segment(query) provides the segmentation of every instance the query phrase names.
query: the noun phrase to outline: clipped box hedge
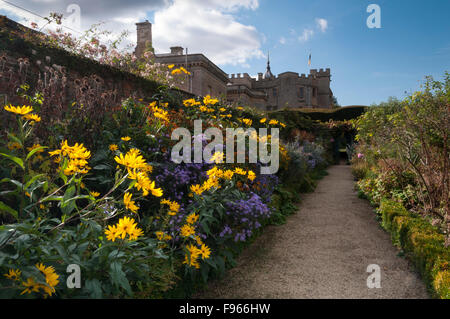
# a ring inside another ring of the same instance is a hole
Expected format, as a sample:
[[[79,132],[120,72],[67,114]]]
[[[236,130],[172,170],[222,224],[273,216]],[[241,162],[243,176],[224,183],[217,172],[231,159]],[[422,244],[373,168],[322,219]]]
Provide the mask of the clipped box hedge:
[[[400,203],[385,199],[381,203],[378,212],[381,216],[382,220],[382,227],[391,233],[392,238],[395,244],[400,247],[405,253],[407,258],[413,262],[427,284],[429,288],[436,297],[443,299],[450,299],[450,247],[444,247],[445,238],[443,234],[438,231],[438,229],[422,218],[406,210]]]

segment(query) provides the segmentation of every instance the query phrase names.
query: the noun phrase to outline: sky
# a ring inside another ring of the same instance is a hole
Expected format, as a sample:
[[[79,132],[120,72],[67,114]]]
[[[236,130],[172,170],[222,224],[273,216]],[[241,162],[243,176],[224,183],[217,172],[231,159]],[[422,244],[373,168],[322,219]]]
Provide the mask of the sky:
[[[249,73],[252,77],[265,70],[269,51],[272,72],[276,75],[288,71],[308,74],[310,69],[330,68],[332,76],[331,88],[340,105],[370,105],[384,101],[393,96],[400,98],[418,89],[427,74],[441,80],[445,71],[450,71],[450,0],[370,0],[276,0],[94,0],[6,0],[41,16],[48,16],[50,12],[66,13],[65,25],[77,30],[87,30],[93,23],[105,22],[103,27],[117,34],[124,30],[130,31],[128,42],[134,43],[136,36],[134,23],[149,20],[153,25],[153,44],[157,53],[169,52],[170,46],[189,47],[189,53],[203,53],[227,73]],[[43,20],[28,12],[0,1],[0,13],[26,25],[35,22],[43,26]],[[369,28],[366,21],[373,12],[366,12],[369,4],[377,4],[380,9],[381,28]],[[74,19],[76,11],[71,4],[76,4],[80,10],[79,20]],[[311,68],[307,65],[311,53]]]

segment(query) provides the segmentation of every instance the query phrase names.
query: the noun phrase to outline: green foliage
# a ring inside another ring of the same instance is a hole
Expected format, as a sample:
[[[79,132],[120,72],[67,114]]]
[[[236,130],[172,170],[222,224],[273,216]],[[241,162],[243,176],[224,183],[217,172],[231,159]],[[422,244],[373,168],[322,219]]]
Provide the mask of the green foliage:
[[[394,243],[400,247],[405,253],[408,259],[413,262],[432,291],[439,298],[446,299],[450,299],[450,269],[449,265],[450,257],[450,247],[444,247],[445,237],[438,229],[416,214],[409,213],[400,203],[389,200],[383,200],[378,210],[382,218],[382,224],[383,228],[390,232]]]

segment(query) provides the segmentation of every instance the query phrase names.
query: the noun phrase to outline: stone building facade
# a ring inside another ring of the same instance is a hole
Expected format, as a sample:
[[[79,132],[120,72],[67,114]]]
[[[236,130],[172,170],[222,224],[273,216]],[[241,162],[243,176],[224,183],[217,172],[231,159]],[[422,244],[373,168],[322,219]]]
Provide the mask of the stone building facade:
[[[271,72],[269,59],[267,63],[266,73],[259,73],[257,78],[250,77],[247,73],[241,74],[233,74],[229,76],[203,54],[187,54],[182,47],[172,47],[170,53],[160,54],[155,54],[155,62],[163,64],[173,64],[177,67],[183,66],[190,72],[190,76],[186,75],[186,79],[180,88],[190,93],[201,96],[210,95],[224,99],[233,104],[247,105],[266,110],[273,110],[285,108],[333,108],[333,94],[330,88],[331,76],[330,69],[312,69],[308,75],[291,72],[284,72],[275,77]],[[152,24],[147,21],[142,23],[137,23],[137,43],[135,54],[140,57],[147,48],[151,48],[152,38]]]

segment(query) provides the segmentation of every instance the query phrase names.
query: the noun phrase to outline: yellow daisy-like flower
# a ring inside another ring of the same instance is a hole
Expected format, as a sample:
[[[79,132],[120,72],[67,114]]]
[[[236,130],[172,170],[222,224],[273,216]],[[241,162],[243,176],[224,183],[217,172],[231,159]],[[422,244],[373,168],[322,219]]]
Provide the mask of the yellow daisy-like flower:
[[[211,253],[211,249],[207,246],[204,244],[202,244],[200,249],[200,253],[202,257],[202,259],[207,259],[209,258]]]
[[[128,136],[124,136],[126,137],[121,137],[121,140],[126,142],[131,140],[132,139]]]
[[[218,103],[219,102],[218,99],[212,99],[210,95],[206,95],[208,96],[204,97],[203,102],[204,105],[214,105]]]
[[[93,191],[89,193],[91,196],[96,197],[100,196],[100,193],[98,192]]]
[[[135,240],[139,236],[143,234],[142,230],[138,229],[134,219],[127,217],[123,217],[125,218],[120,219],[117,225],[116,224],[117,230],[117,237],[119,237],[123,239],[128,235],[130,236],[130,240]]]
[[[265,123],[267,120],[268,119],[264,118],[260,120],[260,123]]]
[[[186,237],[188,237],[195,234],[195,230],[193,226],[185,224],[181,227],[180,232],[181,236]]]
[[[252,171],[248,171],[248,179],[250,179],[252,181],[256,178],[256,174]]]
[[[220,152],[215,152],[213,156],[210,158],[210,162],[215,162],[217,164],[223,163],[223,161],[224,153],[219,151]]]
[[[200,216],[195,213],[190,214],[186,219],[186,222],[191,225],[198,221],[199,217]]]
[[[114,242],[118,236],[117,227],[114,225],[109,225],[107,229],[105,231],[106,237],[107,235],[107,240],[112,241]]]
[[[118,146],[116,144],[113,144],[109,145],[109,150],[113,152],[114,151],[118,150]]]
[[[201,185],[191,185],[190,188],[190,190],[194,193],[198,195],[201,195],[203,193],[203,189],[202,189]]]
[[[223,175],[223,178],[227,180],[231,180],[234,175],[234,172],[231,170],[226,170]]]
[[[22,148],[22,145],[16,142],[11,142],[13,143],[9,142],[7,146],[9,150],[17,150]]]
[[[127,167],[127,168],[132,169],[140,169],[146,167],[147,165],[142,155],[139,155],[139,153],[135,151],[131,150],[124,156],[122,153],[115,157],[114,159],[117,163]]]
[[[27,278],[27,281],[23,282],[22,281],[22,286],[26,288],[21,292],[21,296],[22,295],[26,293],[39,292],[39,287],[40,285],[31,277]]]
[[[8,105],[4,107],[5,110],[9,112],[21,115],[25,115],[33,111],[33,107],[31,106],[17,106],[17,107],[10,105]]]
[[[203,242],[200,236],[198,235],[195,236],[196,243],[200,246],[204,243]]]
[[[169,70],[170,69],[174,68],[175,65],[173,64],[169,64],[171,65],[168,65]]]
[[[185,256],[185,261],[184,259],[183,264],[186,264],[197,269],[201,268],[197,260],[201,253],[199,249],[193,245],[188,245],[186,247],[188,251]]]
[[[164,232],[160,231],[156,231],[155,234],[158,240],[161,241],[164,239],[164,234],[165,236]]]
[[[243,119],[242,118],[242,122],[248,126],[251,126],[252,124],[252,120],[250,119],[245,119],[247,118]]]
[[[13,270],[15,269],[9,269],[9,272],[6,274],[4,274],[5,277],[11,280],[17,281],[19,280],[21,275],[21,271],[19,269]]]
[[[279,122],[277,120],[273,119],[269,121],[269,124],[272,125],[277,125]]]
[[[45,276],[46,282],[48,286],[42,286],[43,290],[50,296],[55,292],[55,288],[54,288],[59,282],[58,277],[59,279],[59,275],[55,272],[55,269],[51,266],[46,267],[41,262],[40,264],[36,264],[36,266]]]
[[[234,172],[239,175],[246,175],[246,171],[240,168],[235,168]]]
[[[143,230],[137,227],[133,227],[128,233],[129,236],[129,240],[132,241],[139,239],[137,238],[143,235]]]
[[[127,192],[127,193],[124,194],[124,199],[123,199],[126,209],[130,210],[135,213],[136,213],[139,208],[139,207],[135,205],[135,201],[133,201],[131,200],[132,194]]]
[[[26,114],[28,115],[24,115],[23,118],[30,121],[39,122],[41,121],[41,117],[37,116],[39,115],[33,114]]]

